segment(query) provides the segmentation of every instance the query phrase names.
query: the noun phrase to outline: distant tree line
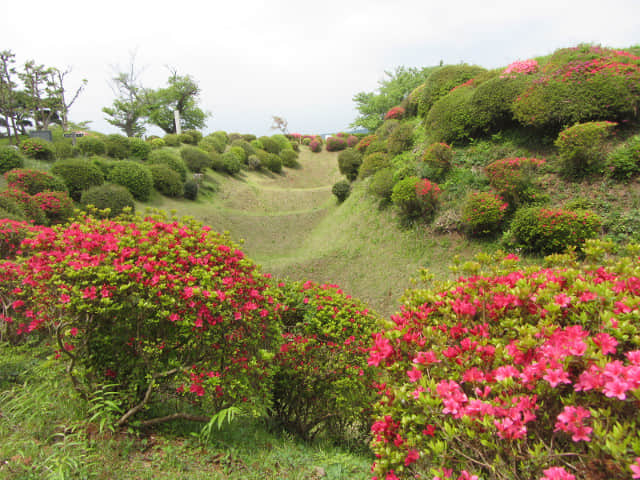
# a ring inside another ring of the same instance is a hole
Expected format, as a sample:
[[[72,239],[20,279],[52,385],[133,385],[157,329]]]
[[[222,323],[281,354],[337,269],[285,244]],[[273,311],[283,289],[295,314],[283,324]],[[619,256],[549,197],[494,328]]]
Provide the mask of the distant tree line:
[[[0,54],[0,128],[4,128],[8,137],[13,137],[18,143],[18,135],[26,133],[26,128],[48,129],[51,124],[61,125],[63,129],[68,129],[68,114],[69,110],[87,84],[87,80],[82,80],[80,85],[74,92],[69,92],[65,85],[66,77],[72,72],[71,67],[64,70],[54,67],[47,67],[32,60],[27,61],[20,69],[16,64],[15,54],[10,50],[2,50]]]
[[[62,70],[56,67],[48,67],[30,60],[19,66],[16,62],[16,55],[10,50],[0,51],[0,129],[5,130],[7,136],[19,143],[19,135],[26,135],[27,129],[46,130],[53,124],[60,125],[64,131],[69,129],[69,110],[87,85],[87,80],[83,79],[79,87],[70,91],[65,83],[72,68]],[[145,133],[147,125],[156,125],[167,133],[176,133],[175,110],[179,113],[181,130],[197,130],[206,126],[206,119],[210,114],[198,107],[199,97],[201,91],[196,81],[189,75],[179,75],[175,69],[171,69],[166,87],[155,89],[146,88],[141,85],[132,55],[129,68],[125,71],[117,71],[110,82],[116,98],[111,105],[102,109],[108,122],[124,132],[129,137],[140,136]]]

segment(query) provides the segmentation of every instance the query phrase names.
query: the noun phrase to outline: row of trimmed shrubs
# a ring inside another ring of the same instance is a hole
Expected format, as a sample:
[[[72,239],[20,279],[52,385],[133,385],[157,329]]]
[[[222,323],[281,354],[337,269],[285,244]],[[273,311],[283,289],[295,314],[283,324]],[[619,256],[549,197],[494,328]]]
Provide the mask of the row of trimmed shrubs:
[[[479,237],[497,234],[510,225],[503,238],[504,245],[545,254],[560,251],[571,245],[577,246],[600,233],[602,220],[592,212],[571,208],[544,208],[545,196],[536,191],[533,178],[536,169],[545,164],[542,160],[527,158],[505,158],[492,163],[485,168],[486,179],[477,182],[477,188],[459,202],[460,192],[444,192],[456,205],[454,211],[442,211],[433,228],[445,232],[460,231],[471,237]],[[401,123],[394,119],[385,122],[377,132],[362,139],[355,147],[344,150],[338,156],[339,170],[348,178],[334,185],[333,192],[341,203],[347,198],[351,190],[350,181],[371,177],[367,186],[368,192],[397,207],[402,218],[412,221],[419,219],[433,220],[439,202],[439,187],[435,182],[444,182],[452,169],[453,152],[450,146],[440,142],[413,149],[413,131],[411,122]],[[573,126],[561,132],[556,141],[561,171],[570,177],[577,178],[603,171],[614,178],[624,180],[640,173],[640,136],[635,136],[608,152],[606,141],[615,126],[613,122],[589,122]],[[403,144],[396,151],[388,145]],[[492,188],[488,191],[482,184],[488,182]]]
[[[423,84],[418,87],[396,108],[389,111],[386,118],[399,118],[403,115],[420,117],[426,133],[432,142],[463,142],[514,127],[533,129],[555,134],[568,125],[600,120],[621,121],[636,120],[640,97],[637,85],[640,80],[640,49],[636,47],[621,50],[589,45],[580,45],[576,47],[559,49],[548,57],[513,63],[504,69],[487,70],[478,66],[465,64],[436,67]]]

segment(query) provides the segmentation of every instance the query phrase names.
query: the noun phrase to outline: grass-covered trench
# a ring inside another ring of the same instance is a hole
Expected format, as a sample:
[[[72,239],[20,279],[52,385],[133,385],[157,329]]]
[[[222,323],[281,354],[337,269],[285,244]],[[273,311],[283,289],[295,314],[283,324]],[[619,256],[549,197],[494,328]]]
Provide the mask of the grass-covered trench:
[[[400,297],[422,267],[439,276],[451,276],[448,267],[456,254],[468,258],[490,245],[472,242],[459,235],[435,235],[423,225],[402,229],[392,208],[381,209],[376,198],[366,193],[366,182],[355,182],[352,195],[341,205],[331,193],[332,185],[342,177],[338,169],[337,153],[328,152],[314,153],[303,147],[298,158],[302,168],[286,170],[280,175],[243,170],[239,176],[231,177],[208,171],[203,189],[197,201],[175,200],[157,195],[152,202],[155,207],[168,211],[174,210],[178,216],[190,215],[219,231],[229,231],[235,241],[243,241],[243,250],[266,271],[277,277],[337,284],[350,294],[361,299],[380,314],[386,316],[398,310]]]

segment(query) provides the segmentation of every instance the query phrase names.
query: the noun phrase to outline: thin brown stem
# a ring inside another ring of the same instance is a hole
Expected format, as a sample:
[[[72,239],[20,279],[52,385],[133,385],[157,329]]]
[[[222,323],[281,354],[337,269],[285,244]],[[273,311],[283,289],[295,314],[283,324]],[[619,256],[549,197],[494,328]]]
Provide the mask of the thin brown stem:
[[[145,393],[144,397],[141,402],[132,408],[128,411],[118,420],[116,424],[120,426],[124,425],[128,420],[132,416],[141,410],[148,402],[152,392],[155,385],[155,380],[158,378],[171,375],[176,373],[180,370],[177,367],[168,371],[162,372],[152,375],[152,378]]]

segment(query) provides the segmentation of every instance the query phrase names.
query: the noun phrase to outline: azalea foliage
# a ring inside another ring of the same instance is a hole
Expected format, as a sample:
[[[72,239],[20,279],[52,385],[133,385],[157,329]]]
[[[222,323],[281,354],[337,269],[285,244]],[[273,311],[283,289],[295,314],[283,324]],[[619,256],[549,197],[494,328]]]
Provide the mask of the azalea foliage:
[[[16,253],[15,239],[27,233],[20,246],[22,256],[0,263],[0,294],[5,334],[32,334],[43,330],[53,336],[57,357],[67,362],[76,388],[87,395],[109,385],[117,392],[118,406],[122,414],[117,424],[128,423],[145,412],[153,402],[163,404],[165,418],[206,418],[221,409],[246,402],[262,409],[270,402],[270,366],[267,360],[278,334],[272,315],[272,299],[266,295],[267,280],[230,240],[193,221],[170,219],[159,216],[133,216],[107,220],[84,216],[69,224],[48,228],[4,226],[5,251]]]
[[[335,285],[319,284],[309,281],[288,283],[282,282],[274,289],[274,296],[277,300],[283,327],[282,340],[274,358],[275,367],[274,410],[279,421],[289,430],[309,439],[321,432],[331,437],[342,439],[357,438],[361,440],[368,430],[371,407],[375,399],[375,394],[370,388],[373,378],[373,370],[367,363],[368,346],[378,318],[363,302],[348,295]]]
[[[394,480],[399,478],[518,479],[630,478],[640,478],[640,335],[637,324],[640,317],[640,264],[637,247],[630,247],[629,256],[616,261],[608,259],[604,245],[590,241],[585,249],[588,263],[581,268],[570,254],[551,256],[544,267],[521,267],[515,254],[500,258],[487,255],[464,266],[469,275],[452,282],[434,284],[428,289],[408,292],[404,306],[375,335],[368,362],[384,373],[377,386],[379,398],[372,430],[372,448],[377,458],[373,470],[376,479]]]

